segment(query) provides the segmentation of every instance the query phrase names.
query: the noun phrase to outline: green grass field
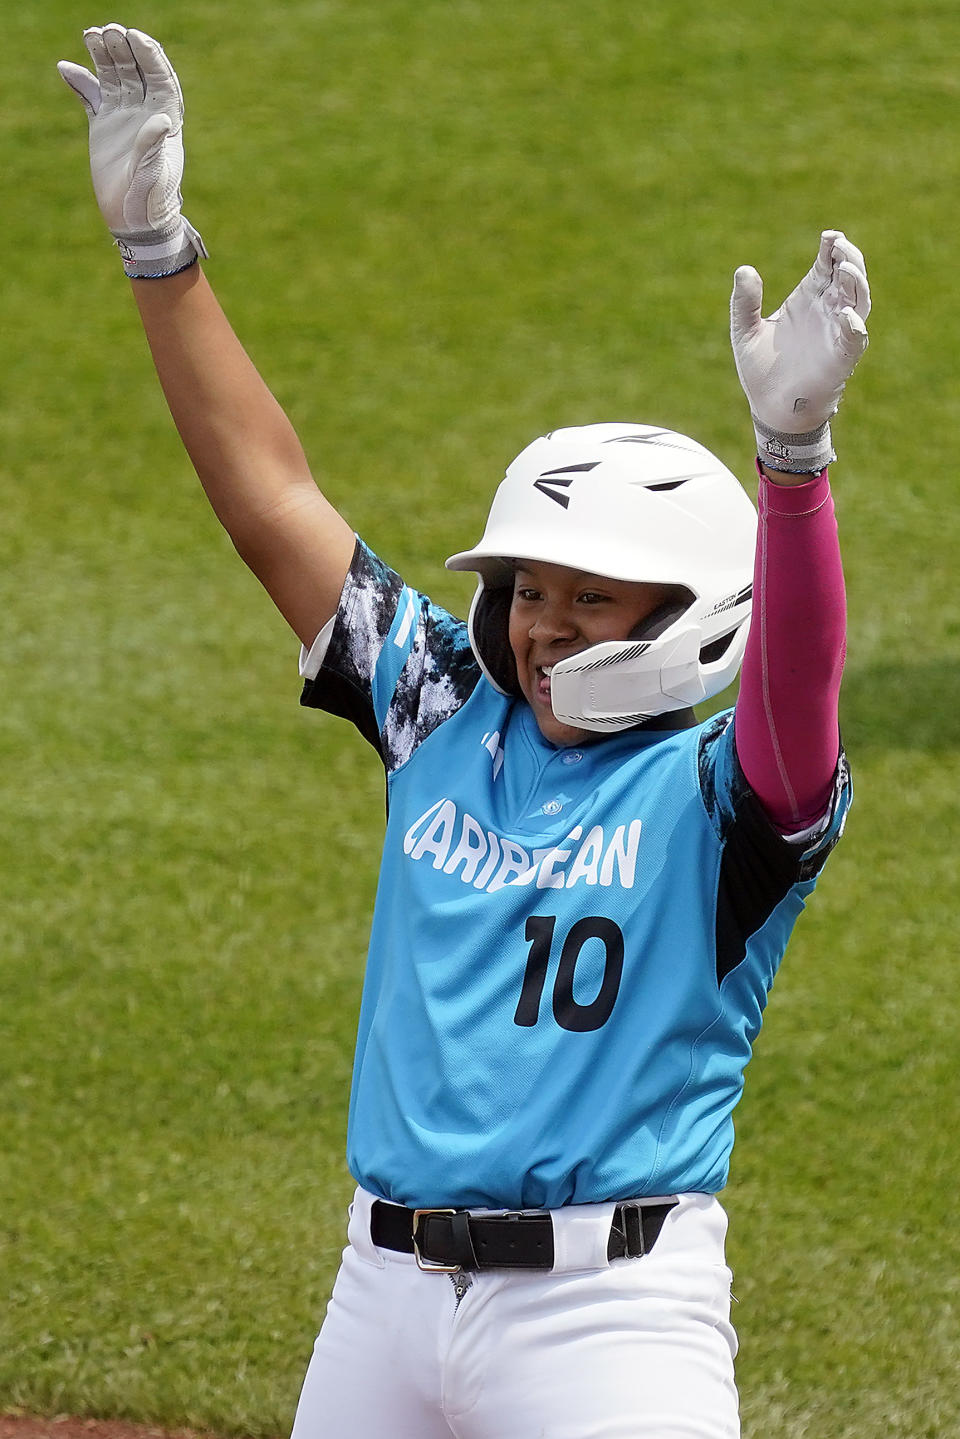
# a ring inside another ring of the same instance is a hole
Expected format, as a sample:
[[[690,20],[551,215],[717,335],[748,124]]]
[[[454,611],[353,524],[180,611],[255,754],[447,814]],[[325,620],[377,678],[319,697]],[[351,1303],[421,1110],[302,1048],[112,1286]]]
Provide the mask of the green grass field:
[[[188,96],[186,209],[212,250],[208,270],[239,332],[296,423],[327,494],[405,577],[463,614],[472,586],[441,562],[477,535],[502,466],[528,439],[558,424],[636,417],[696,434],[750,482],[752,436],[725,334],[730,275],[741,261],[759,266],[772,309],[811,261],[821,227],[845,228],[867,253],[874,293],[871,346],[837,421],[834,481],[847,563],[851,622],[843,723],[858,793],[847,835],[792,943],[749,1074],[728,1192],[746,1439],[949,1439],[960,1430],[957,951],[960,628],[956,597],[959,307],[953,247],[960,213],[960,14],[952,0],[859,0],[824,14],[797,3],[712,5],[434,0],[294,0],[257,6],[159,0],[118,16],[163,38]],[[208,513],[160,400],[126,286],[89,194],[84,117],[53,69],[58,57],[82,58],[82,25],[110,19],[70,0],[49,0],[8,16],[3,52],[0,475],[2,903],[0,919],[0,1408],[136,1418],[256,1437],[285,1431],[339,1253],[349,1182],[342,1156],[353,1035],[382,816],[382,782],[372,753],[344,726],[297,708],[296,646]]]

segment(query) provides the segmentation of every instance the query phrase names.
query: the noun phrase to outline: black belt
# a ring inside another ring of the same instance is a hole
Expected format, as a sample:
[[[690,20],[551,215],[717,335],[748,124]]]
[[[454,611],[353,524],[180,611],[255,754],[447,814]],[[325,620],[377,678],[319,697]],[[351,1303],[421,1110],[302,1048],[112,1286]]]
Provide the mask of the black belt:
[[[454,1272],[458,1270],[519,1269],[551,1270],[554,1262],[553,1224],[549,1213],[512,1213],[494,1216],[476,1216],[463,1209],[411,1209],[377,1200],[371,1206],[371,1239],[376,1246],[403,1253],[413,1253],[422,1269]],[[614,1210],[607,1247],[607,1260],[641,1257],[652,1250],[666,1217],[677,1201],[653,1204],[619,1203]]]

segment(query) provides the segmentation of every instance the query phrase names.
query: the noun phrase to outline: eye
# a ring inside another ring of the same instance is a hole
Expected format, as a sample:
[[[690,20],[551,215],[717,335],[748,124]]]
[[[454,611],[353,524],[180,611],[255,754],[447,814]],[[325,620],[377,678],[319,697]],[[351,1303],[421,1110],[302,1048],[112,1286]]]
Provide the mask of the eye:
[[[586,591],[581,593],[578,597],[580,603],[588,605],[596,605],[605,603],[609,601],[609,596],[593,591]]]
[[[540,593],[533,586],[519,585],[515,588],[514,594],[514,598],[526,602],[534,602],[540,598]]]

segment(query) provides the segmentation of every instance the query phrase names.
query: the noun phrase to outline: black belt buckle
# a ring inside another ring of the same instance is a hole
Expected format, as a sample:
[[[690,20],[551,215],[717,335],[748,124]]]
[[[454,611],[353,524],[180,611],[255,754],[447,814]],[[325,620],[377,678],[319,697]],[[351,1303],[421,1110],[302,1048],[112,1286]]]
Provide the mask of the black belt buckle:
[[[423,1208],[414,1210],[412,1233],[413,1252],[418,1266],[423,1272],[448,1273],[456,1273],[460,1268],[460,1264],[445,1264],[431,1261],[423,1256],[420,1249],[418,1239],[418,1232],[421,1220],[426,1216],[437,1215],[454,1216],[458,1211],[454,1208]]]

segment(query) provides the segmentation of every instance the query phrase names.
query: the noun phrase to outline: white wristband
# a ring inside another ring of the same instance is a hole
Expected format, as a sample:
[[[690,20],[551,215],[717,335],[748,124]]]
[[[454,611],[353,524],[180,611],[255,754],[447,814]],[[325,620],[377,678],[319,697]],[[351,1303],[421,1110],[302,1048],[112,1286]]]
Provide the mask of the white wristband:
[[[160,236],[153,234],[115,236],[115,241],[123,262],[125,272],[129,278],[161,278],[177,273],[193,264],[199,258],[208,258],[208,253],[200,233],[182,216],[180,227],[172,235]]]
[[[818,473],[837,458],[833,449],[829,422],[825,422],[815,430],[800,434],[777,431],[766,425],[753,414],[753,419],[759,458],[764,465],[773,469],[791,473]]]

